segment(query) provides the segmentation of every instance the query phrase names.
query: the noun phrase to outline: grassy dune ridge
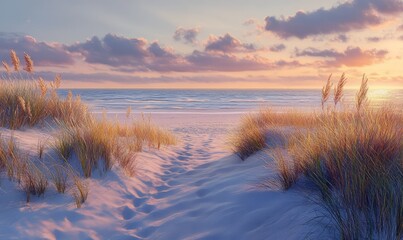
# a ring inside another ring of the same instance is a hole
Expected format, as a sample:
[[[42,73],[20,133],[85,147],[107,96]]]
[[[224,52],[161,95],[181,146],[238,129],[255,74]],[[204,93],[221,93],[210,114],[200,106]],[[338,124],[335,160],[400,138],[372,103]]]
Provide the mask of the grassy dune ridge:
[[[368,89],[367,78],[363,77],[361,86],[356,96],[356,107],[349,109],[342,109],[337,107],[343,96],[343,88],[347,80],[344,73],[334,88],[333,104],[328,103],[330,98],[332,85],[330,76],[322,91],[322,112],[316,113],[302,113],[296,112],[276,113],[269,110],[263,110],[258,114],[246,116],[233,138],[232,144],[234,151],[244,159],[255,152],[267,148],[267,142],[272,137],[277,126],[296,126],[302,129],[287,138],[285,146],[268,150],[272,155],[278,170],[278,179],[284,189],[290,189],[300,178],[307,178],[319,191],[322,199],[317,203],[322,206],[329,225],[341,239],[401,239],[403,235],[403,116],[402,110],[393,107],[371,108],[367,93]]]
[[[130,109],[128,109],[127,116],[129,123],[125,124],[109,121],[105,117],[99,120],[90,113],[87,106],[81,101],[80,96],[75,96],[70,92],[64,100],[59,97],[57,91],[61,83],[61,76],[57,75],[53,81],[49,83],[40,77],[35,79],[33,74],[34,68],[33,61],[28,54],[24,54],[25,66],[23,71],[21,70],[20,61],[15,52],[11,50],[10,55],[13,70],[7,62],[2,62],[5,71],[0,82],[0,126],[6,128],[15,130],[48,125],[54,127],[59,131],[48,143],[38,142],[37,156],[31,156],[27,153],[22,151],[13,137],[7,138],[0,136],[0,171],[6,174],[10,180],[14,180],[26,194],[26,200],[30,201],[30,195],[43,196],[51,183],[59,193],[65,193],[67,188],[72,187],[71,192],[78,208],[84,203],[88,195],[89,187],[84,178],[91,177],[94,168],[104,172],[118,165],[128,176],[134,176],[136,169],[136,153],[146,147],[158,149],[162,146],[174,144],[176,140],[171,133],[152,124],[150,120],[144,117],[140,120],[131,121]]]

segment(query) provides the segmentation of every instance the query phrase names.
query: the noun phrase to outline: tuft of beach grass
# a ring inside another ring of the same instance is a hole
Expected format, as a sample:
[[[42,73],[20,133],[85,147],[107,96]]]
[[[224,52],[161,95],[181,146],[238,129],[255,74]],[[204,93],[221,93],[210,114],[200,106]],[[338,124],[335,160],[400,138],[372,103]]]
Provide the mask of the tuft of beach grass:
[[[278,179],[284,189],[288,189],[301,178],[306,178],[314,185],[320,194],[322,200],[317,202],[321,207],[331,226],[337,238],[344,239],[402,239],[403,233],[403,113],[398,109],[392,107],[374,108],[370,107],[367,95],[368,89],[368,79],[363,75],[360,88],[356,95],[355,109],[335,109],[342,99],[347,79],[343,73],[334,89],[334,106],[333,111],[325,111],[324,106],[329,97],[331,85],[329,77],[322,91],[322,113],[299,113],[294,115],[287,113],[273,113],[262,111],[241,124],[234,150],[245,154],[265,148],[264,144],[254,144],[262,139],[262,132],[269,134],[270,127],[285,124],[302,127],[307,130],[289,137],[285,149],[270,149],[278,170]],[[259,129],[259,134],[247,133],[251,129]]]
[[[109,121],[105,118],[99,120],[90,113],[86,104],[82,102],[80,96],[74,96],[70,90],[65,100],[59,97],[58,92],[62,82],[61,76],[57,74],[53,81],[49,82],[40,77],[36,80],[29,74],[33,73],[34,63],[28,54],[24,54],[26,78],[20,72],[20,61],[15,51],[11,50],[10,55],[15,72],[11,71],[7,63],[3,61],[3,66],[7,72],[7,76],[0,81],[0,126],[14,130],[46,123],[58,128],[58,134],[48,142],[49,150],[45,152],[45,144],[40,140],[37,145],[37,157],[33,157],[21,150],[14,138],[4,139],[0,136],[0,172],[5,172],[10,180],[17,182],[21,190],[26,193],[26,201],[30,202],[32,195],[43,196],[49,187],[49,182],[55,187],[57,192],[64,193],[70,189],[78,209],[86,201],[89,191],[89,186],[85,179],[91,176],[95,168],[106,172],[114,166],[121,167],[127,175],[134,176],[136,169],[136,153],[147,147],[159,149],[163,146],[175,144],[176,140],[171,133],[151,123],[150,119],[143,116],[140,120],[125,124]],[[55,159],[49,153],[56,152],[59,158]],[[78,161],[78,167],[72,163],[73,159]],[[129,107],[127,114],[129,119],[131,112]],[[46,161],[47,165],[42,160]]]

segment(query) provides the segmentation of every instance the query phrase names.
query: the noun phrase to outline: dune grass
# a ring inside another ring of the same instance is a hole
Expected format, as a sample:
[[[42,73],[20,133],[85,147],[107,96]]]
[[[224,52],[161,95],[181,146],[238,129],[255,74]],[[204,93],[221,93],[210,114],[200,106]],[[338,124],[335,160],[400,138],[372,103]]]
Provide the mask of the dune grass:
[[[120,165],[130,175],[134,175],[133,171],[133,167],[128,159],[135,160],[127,155],[134,156],[136,152],[142,151],[144,145],[153,148],[159,148],[163,145],[170,145],[175,143],[175,138],[168,132],[159,128],[143,118],[142,120],[136,121],[129,125],[120,125],[105,119],[94,121],[85,125],[72,127],[67,125],[62,127],[62,131],[57,138],[55,147],[63,160],[68,161],[73,154],[77,156],[83,173],[85,177],[90,177],[94,168],[99,168],[105,171],[110,169],[116,163]]]
[[[18,145],[13,138],[5,139],[0,136],[0,172],[5,172],[10,180],[13,180],[17,182],[22,190],[26,193],[26,201],[29,202],[31,195],[43,196],[48,186],[48,180],[42,168],[29,159],[28,155],[24,154],[18,147]]]
[[[336,117],[332,117],[316,130],[308,132],[304,137],[291,138],[288,149],[295,166],[286,170],[287,175],[305,176],[318,188],[321,193],[324,208],[331,217],[337,228],[337,232],[345,239],[401,239],[403,232],[403,156],[403,146],[402,141],[403,131],[401,117],[388,109],[369,111],[353,118],[349,121],[340,120]]]
[[[24,126],[32,127],[47,120],[52,120],[62,122],[66,124],[74,125],[84,124],[90,120],[90,115],[84,104],[82,104],[79,97],[74,98],[68,97],[64,100],[59,98],[56,92],[58,88],[52,88],[50,93],[44,92],[44,89],[41,89],[41,84],[45,84],[42,80],[18,79],[4,79],[0,81],[0,126],[12,129],[18,129]]]
[[[25,65],[23,73],[21,70],[20,61],[15,52],[11,50],[10,54],[13,70],[4,60],[2,63],[6,72],[0,81],[0,126],[12,129],[19,129],[25,127],[31,127],[47,123],[59,130],[57,135],[46,143],[39,140],[37,145],[36,156],[30,156],[18,149],[18,144],[13,138],[7,139],[0,138],[0,172],[5,172],[10,180],[16,181],[21,188],[26,194],[28,203],[32,195],[43,196],[50,183],[55,187],[57,192],[64,193],[70,188],[77,207],[81,207],[88,197],[89,185],[81,177],[90,178],[95,168],[103,173],[109,170],[115,165],[120,166],[127,175],[134,176],[136,171],[136,153],[140,151],[145,147],[158,149],[162,146],[174,144],[176,140],[171,133],[156,126],[143,116],[141,120],[128,124],[110,121],[105,118],[99,120],[88,111],[88,107],[82,102],[80,96],[74,96],[70,91],[65,99],[61,99],[57,92],[61,83],[61,76],[57,75],[52,82],[46,83],[41,77],[34,79],[34,68],[33,61],[28,54],[24,54]],[[128,119],[131,114],[130,107],[126,114]],[[50,153],[46,152],[45,148],[53,149]],[[51,152],[58,153],[55,159]]]
[[[320,116],[313,114],[294,111],[289,111],[282,113],[276,112],[270,109],[262,109],[256,114],[248,114],[242,118],[241,124],[230,137],[230,142],[233,152],[239,155],[243,160],[254,153],[267,147],[266,143],[267,141],[266,136],[271,130],[277,127],[286,126],[309,127],[313,127],[320,122]]]
[[[301,178],[306,178],[321,192],[321,199],[318,203],[322,206],[326,217],[338,236],[342,239],[401,239],[403,235],[403,116],[402,110],[389,107],[374,109],[369,106],[367,78],[363,76],[361,87],[356,96],[356,105],[354,109],[345,110],[336,107],[343,97],[343,88],[346,83],[346,78],[343,73],[334,90],[333,107],[326,104],[330,96],[331,83],[329,78],[322,92],[322,113],[272,113],[265,111],[249,117],[248,121],[244,121],[240,129],[238,140],[234,146],[235,151],[239,151],[246,155],[266,147],[262,143],[262,137],[270,137],[267,131],[271,126],[284,125],[304,127],[306,131],[301,131],[288,139],[285,149],[275,149],[271,151],[277,166],[279,180],[284,189],[288,189]],[[252,134],[246,133],[250,129],[255,129]]]
[[[88,111],[86,105],[82,103],[79,96],[73,97],[70,92],[66,99],[62,99],[58,96],[57,91],[60,86],[61,80],[61,76],[57,75],[53,81],[48,84],[39,76],[36,80],[33,71],[33,62],[27,53],[24,55],[25,63],[25,72],[20,72],[20,61],[13,50],[10,54],[15,71],[11,71],[7,63],[3,61],[6,72],[0,81],[0,126],[12,129],[18,129],[25,126],[31,127],[48,120],[58,121],[70,125],[81,125],[91,120],[91,115]]]

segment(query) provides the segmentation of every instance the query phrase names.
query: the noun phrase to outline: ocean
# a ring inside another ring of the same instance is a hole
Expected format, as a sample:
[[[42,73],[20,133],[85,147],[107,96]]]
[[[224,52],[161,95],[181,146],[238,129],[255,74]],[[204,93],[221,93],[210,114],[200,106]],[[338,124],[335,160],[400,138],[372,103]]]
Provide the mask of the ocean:
[[[81,99],[89,105],[92,112],[97,113],[105,111],[108,113],[124,113],[129,106],[134,113],[160,113],[197,114],[211,114],[242,113],[260,110],[260,108],[269,107],[277,111],[285,111],[289,109],[295,109],[303,111],[314,110],[319,110],[321,107],[321,93],[320,89],[310,90],[269,90],[265,89],[257,90],[218,90],[150,89],[72,89],[73,94],[81,96]],[[378,107],[384,105],[390,105],[390,103],[400,108],[403,106],[403,90],[380,90],[377,89],[368,91],[368,96],[372,105]],[[354,106],[354,102],[356,90],[346,90],[344,96],[343,105],[348,106]],[[61,89],[58,94],[63,97],[67,95],[68,90]],[[330,104],[333,99],[329,99]]]

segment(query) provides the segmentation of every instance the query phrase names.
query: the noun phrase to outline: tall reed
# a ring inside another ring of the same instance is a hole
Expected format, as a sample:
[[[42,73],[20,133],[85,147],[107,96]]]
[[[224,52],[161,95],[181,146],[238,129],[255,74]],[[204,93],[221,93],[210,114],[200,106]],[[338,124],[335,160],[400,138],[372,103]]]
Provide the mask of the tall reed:
[[[334,89],[334,106],[336,107],[338,103],[339,103],[343,96],[344,87],[347,81],[347,78],[346,78],[344,73],[343,73],[340,78],[337,84]]]
[[[331,81],[332,74],[330,74],[327,81],[326,85],[322,88],[322,96],[321,100],[322,110],[324,110],[325,104],[327,101],[329,99],[332,86],[333,85]]]
[[[368,102],[367,94],[368,90],[368,79],[364,74],[362,78],[362,80],[360,88],[356,95],[356,107],[358,112],[360,112],[362,108],[366,107],[365,106]]]

